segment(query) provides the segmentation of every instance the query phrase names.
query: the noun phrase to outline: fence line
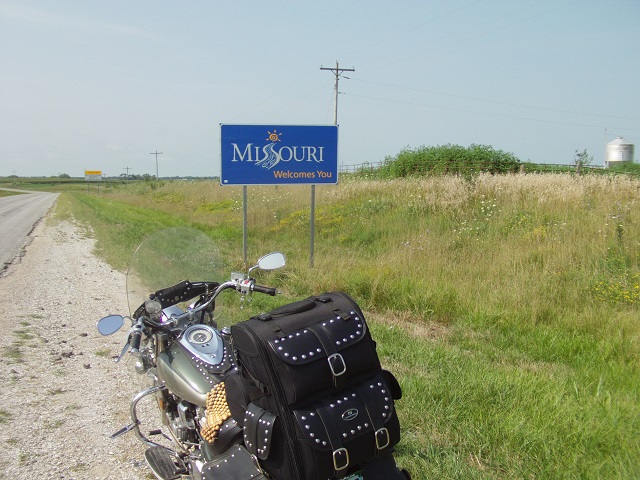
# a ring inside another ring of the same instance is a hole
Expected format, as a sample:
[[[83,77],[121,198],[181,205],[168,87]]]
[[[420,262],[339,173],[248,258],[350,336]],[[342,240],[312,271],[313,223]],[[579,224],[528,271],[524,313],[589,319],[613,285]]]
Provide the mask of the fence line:
[[[569,171],[576,171],[576,173],[594,171],[608,171],[615,174],[622,173],[620,174],[638,175],[632,172],[620,172],[614,171],[599,165],[578,166],[571,164],[535,164],[521,163],[518,171],[530,173],[544,171],[548,171],[555,168],[566,169]],[[360,164],[338,165],[338,173],[354,173],[373,172],[387,163],[379,160],[379,162],[365,162]],[[476,170],[477,166],[469,166],[470,169]],[[424,165],[425,170],[429,169],[428,165]]]
[[[381,161],[379,162],[366,162],[361,164],[355,165],[339,165],[338,169],[340,173],[355,173],[365,171],[371,171],[375,170],[385,164]]]

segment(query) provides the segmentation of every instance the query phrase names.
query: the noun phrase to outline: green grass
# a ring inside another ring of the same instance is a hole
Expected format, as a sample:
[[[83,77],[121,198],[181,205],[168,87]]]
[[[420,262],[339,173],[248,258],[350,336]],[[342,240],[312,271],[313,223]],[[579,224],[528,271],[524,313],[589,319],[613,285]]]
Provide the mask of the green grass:
[[[5,197],[20,195],[21,193],[4,190],[0,190],[0,198]]]
[[[279,286],[286,294],[276,300],[259,295],[240,317],[284,302],[328,290],[344,290],[356,298],[367,312],[383,363],[397,374],[405,393],[397,405],[404,433],[397,460],[417,478],[555,478],[616,479],[637,478],[640,471],[640,314],[640,182],[626,175],[480,175],[468,178],[448,176],[394,180],[367,180],[345,177],[339,185],[317,187],[315,268],[309,268],[309,189],[304,187],[249,187],[249,257],[253,259],[271,250],[282,250],[289,260],[284,270],[259,274],[260,283]],[[193,225],[225,247],[230,269],[242,267],[242,234],[241,189],[207,182],[142,182],[115,186],[99,193],[79,191],[61,195],[57,215],[86,224],[97,238],[97,251],[116,267],[123,269],[135,246],[152,231],[168,226]]]
[[[12,416],[9,412],[3,409],[0,409],[0,425],[6,424],[11,418]]]

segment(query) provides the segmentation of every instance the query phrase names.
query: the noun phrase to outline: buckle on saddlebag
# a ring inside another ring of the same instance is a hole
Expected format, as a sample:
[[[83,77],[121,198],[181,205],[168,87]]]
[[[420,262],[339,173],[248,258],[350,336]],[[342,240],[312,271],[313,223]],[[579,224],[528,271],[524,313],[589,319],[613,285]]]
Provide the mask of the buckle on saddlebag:
[[[390,437],[387,428],[381,428],[375,432],[375,438],[377,449],[381,450],[389,446],[390,442]]]
[[[337,353],[328,356],[328,362],[332,373],[335,378],[342,375],[346,372],[347,368],[346,364],[341,354]]]
[[[340,471],[346,469],[349,465],[349,456],[348,452],[346,448],[339,448],[333,452],[333,459],[334,467],[336,471]]]

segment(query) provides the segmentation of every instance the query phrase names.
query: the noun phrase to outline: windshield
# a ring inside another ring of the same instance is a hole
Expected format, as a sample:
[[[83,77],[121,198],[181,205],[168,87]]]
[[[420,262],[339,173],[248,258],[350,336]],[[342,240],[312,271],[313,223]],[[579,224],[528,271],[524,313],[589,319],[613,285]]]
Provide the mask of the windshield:
[[[164,229],[152,234],[141,243],[134,253],[130,262],[126,280],[128,305],[131,314],[153,293],[160,289],[174,285],[184,280],[195,281],[224,282],[229,270],[224,263],[220,250],[212,239],[202,232],[194,228],[182,226]],[[221,297],[216,302],[216,318],[221,312]],[[183,311],[187,305],[177,304]]]

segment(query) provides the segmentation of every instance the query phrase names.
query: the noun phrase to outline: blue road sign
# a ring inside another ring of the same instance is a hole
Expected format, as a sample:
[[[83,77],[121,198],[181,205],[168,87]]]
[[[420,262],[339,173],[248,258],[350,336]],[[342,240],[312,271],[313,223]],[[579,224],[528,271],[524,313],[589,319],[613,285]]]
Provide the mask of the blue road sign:
[[[259,185],[282,184],[335,184],[338,180],[337,141],[338,133],[338,126],[278,125],[239,125],[221,124],[221,185]]]

